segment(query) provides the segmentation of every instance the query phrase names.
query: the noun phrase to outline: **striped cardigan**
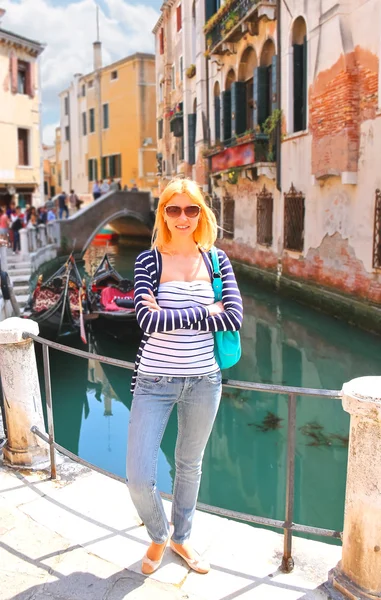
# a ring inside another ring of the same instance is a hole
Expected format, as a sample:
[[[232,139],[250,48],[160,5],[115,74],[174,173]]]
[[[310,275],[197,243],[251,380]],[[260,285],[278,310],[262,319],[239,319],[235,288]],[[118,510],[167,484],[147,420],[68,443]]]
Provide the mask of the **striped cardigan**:
[[[134,298],[137,321],[143,332],[141,343],[138,350],[131,385],[131,392],[134,391],[138,369],[143,349],[150,335],[155,332],[166,332],[182,328],[208,332],[225,331],[236,331],[240,329],[243,317],[243,310],[241,297],[230,261],[223,250],[218,249],[218,254],[223,287],[222,294],[222,300],[224,307],[224,312],[211,317],[208,308],[203,306],[191,307],[184,309],[165,309],[150,312],[148,308],[143,305],[142,295],[149,294],[150,289],[156,298],[162,270],[162,260],[161,253],[156,249],[142,252],[136,259],[134,274]],[[214,276],[210,253],[202,252],[203,257],[211,278]]]

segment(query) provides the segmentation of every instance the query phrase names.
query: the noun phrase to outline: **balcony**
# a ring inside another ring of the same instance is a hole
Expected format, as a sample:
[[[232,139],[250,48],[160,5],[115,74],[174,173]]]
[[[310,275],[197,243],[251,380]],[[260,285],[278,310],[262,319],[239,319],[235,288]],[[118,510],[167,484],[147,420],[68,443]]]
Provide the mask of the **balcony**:
[[[210,171],[212,175],[219,174],[226,172],[232,169],[250,169],[257,168],[257,175],[265,174],[272,178],[272,173],[275,161],[275,145],[268,135],[261,133],[255,133],[253,130],[241,135],[222,142],[218,142],[212,147],[204,151],[204,156],[210,159]]]
[[[227,0],[223,5],[209,20],[204,27],[204,31],[206,35],[206,44],[210,54],[219,54],[232,53],[231,45],[237,42],[247,33],[254,35],[258,35],[258,25],[259,21],[263,16],[270,20],[275,20],[276,5],[275,0]]]

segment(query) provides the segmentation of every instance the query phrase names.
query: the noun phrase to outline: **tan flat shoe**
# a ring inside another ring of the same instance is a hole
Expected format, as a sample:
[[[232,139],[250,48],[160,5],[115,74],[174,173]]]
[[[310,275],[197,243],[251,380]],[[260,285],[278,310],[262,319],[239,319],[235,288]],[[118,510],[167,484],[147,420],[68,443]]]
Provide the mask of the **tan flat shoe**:
[[[162,553],[161,557],[158,560],[154,561],[149,558],[148,559],[147,552],[145,555],[142,560],[141,570],[143,574],[148,575],[150,575],[156,571],[160,566],[162,562],[165,552],[168,541],[168,539],[165,543]]]
[[[170,544],[170,549],[180,556],[188,565],[191,569],[200,574],[207,574],[210,570],[210,564],[199,556],[193,559],[190,559],[181,553],[174,545],[171,539]]]

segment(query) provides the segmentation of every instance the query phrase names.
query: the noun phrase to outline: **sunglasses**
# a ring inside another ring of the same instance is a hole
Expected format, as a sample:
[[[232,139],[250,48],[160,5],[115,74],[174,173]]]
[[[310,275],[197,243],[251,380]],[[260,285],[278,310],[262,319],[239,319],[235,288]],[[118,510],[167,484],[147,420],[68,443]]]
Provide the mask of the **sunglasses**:
[[[189,218],[195,218],[200,214],[201,207],[197,205],[190,205],[183,208],[179,206],[173,205],[167,205],[164,210],[167,216],[171,218],[178,218],[184,211],[185,216]]]

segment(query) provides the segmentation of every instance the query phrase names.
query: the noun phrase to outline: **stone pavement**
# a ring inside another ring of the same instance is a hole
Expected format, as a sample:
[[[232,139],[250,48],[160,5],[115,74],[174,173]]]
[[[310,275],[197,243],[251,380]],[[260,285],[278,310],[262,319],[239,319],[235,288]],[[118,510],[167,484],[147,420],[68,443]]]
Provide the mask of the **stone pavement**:
[[[213,571],[203,576],[189,571],[183,561],[167,549],[162,567],[150,578],[140,574],[140,560],[150,542],[132,505],[125,485],[67,461],[60,466],[60,481],[52,482],[46,473],[14,472],[0,467],[0,600],[163,600],[320,600],[339,597],[328,592],[324,585],[328,572],[340,560],[341,548],[298,538],[294,540],[295,569],[292,574],[283,574],[277,569],[281,561],[283,537],[278,534],[199,512],[195,516],[193,540],[196,548],[210,560]],[[167,511],[171,503],[166,502]]]

